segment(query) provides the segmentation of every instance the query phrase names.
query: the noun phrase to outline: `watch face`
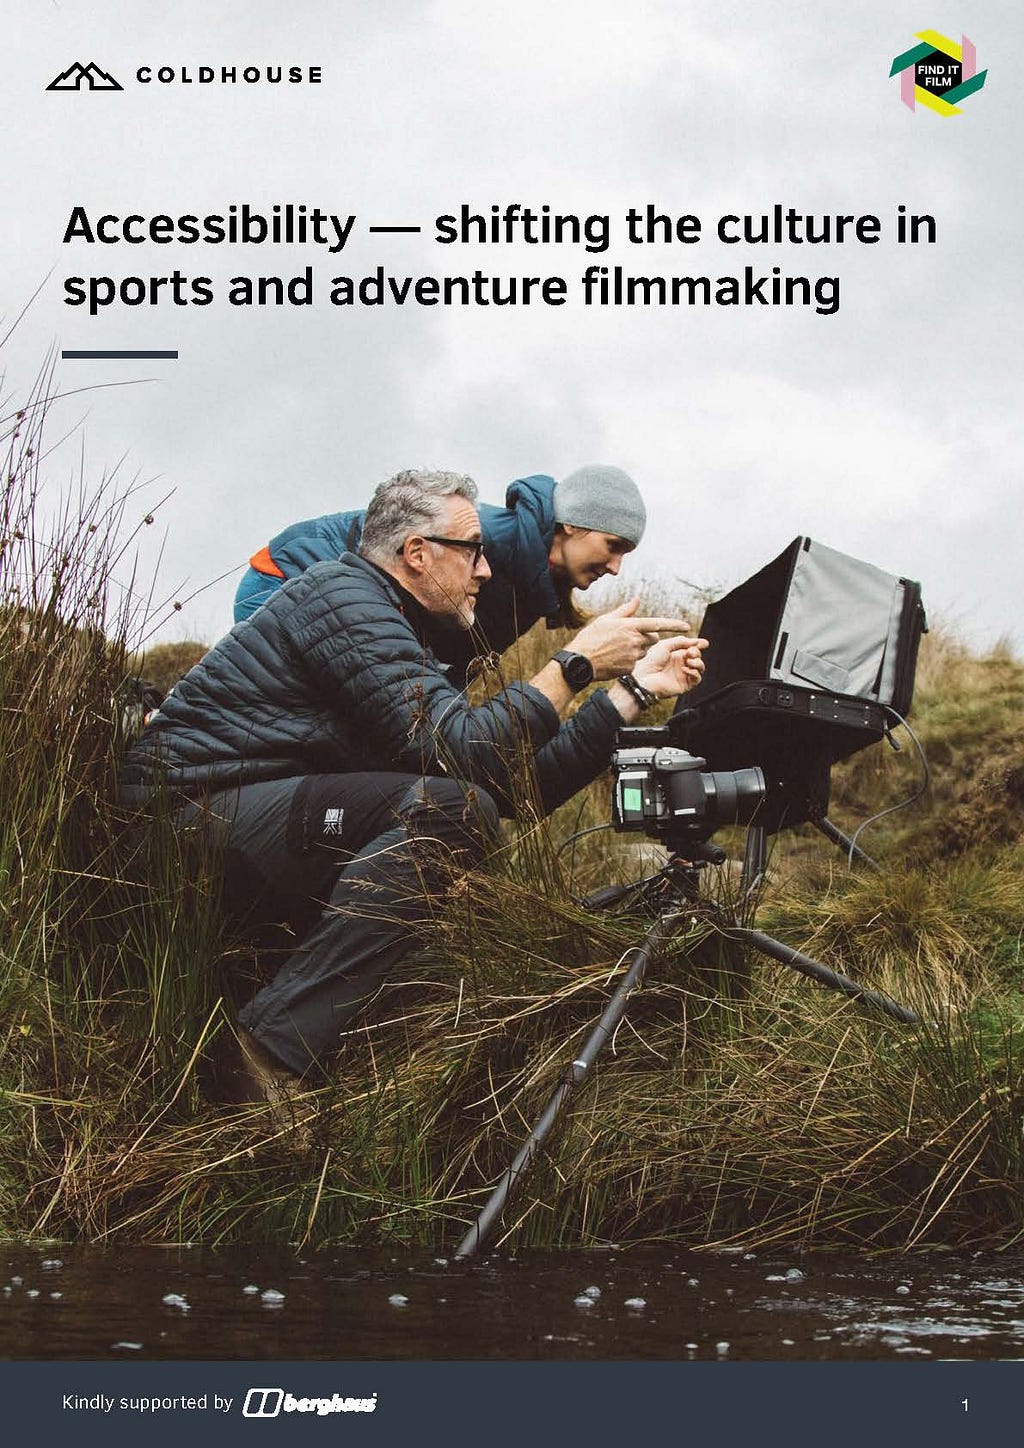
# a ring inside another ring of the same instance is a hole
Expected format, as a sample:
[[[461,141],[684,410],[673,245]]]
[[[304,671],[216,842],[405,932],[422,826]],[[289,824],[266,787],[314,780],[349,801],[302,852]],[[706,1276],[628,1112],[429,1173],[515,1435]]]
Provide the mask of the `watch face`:
[[[593,667],[590,661],[582,655],[569,652],[562,652],[557,656],[564,676],[569,686],[575,690],[581,689],[592,681],[594,674]]]

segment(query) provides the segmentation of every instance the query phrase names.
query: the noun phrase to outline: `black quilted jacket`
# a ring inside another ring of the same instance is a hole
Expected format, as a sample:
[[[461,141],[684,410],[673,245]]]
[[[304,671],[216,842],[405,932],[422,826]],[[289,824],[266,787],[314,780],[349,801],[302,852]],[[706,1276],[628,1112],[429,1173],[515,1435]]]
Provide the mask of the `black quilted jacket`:
[[[158,785],[191,796],[244,783],[331,772],[390,771],[447,775],[488,788],[504,813],[510,808],[510,779],[523,773],[524,759],[533,758],[542,804],[552,810],[607,767],[620,716],[600,689],[562,726],[551,703],[526,683],[512,683],[482,705],[470,707],[416,631],[412,610],[403,613],[402,596],[385,574],[361,558],[348,553],[339,561],[320,563],[288,582],[250,619],[239,624],[176,684],[127,756],[122,773],[122,794],[126,804],[144,805]]]

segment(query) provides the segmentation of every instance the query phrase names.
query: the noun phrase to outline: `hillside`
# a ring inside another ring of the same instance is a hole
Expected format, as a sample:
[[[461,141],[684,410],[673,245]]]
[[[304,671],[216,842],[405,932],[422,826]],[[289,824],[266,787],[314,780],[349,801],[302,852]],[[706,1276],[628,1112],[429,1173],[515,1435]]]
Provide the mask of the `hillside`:
[[[265,1108],[212,1108],[201,1094],[202,1055],[277,956],[231,926],[218,905],[216,866],[186,856],[165,829],[142,848],[124,833],[110,802],[120,734],[124,650],[55,606],[3,613],[3,797],[19,802],[3,826],[4,1017],[8,1024],[0,1054],[5,1147],[0,1167],[0,1227],[6,1234],[204,1240],[456,1240],[513,1154],[613,990],[624,951],[644,934],[642,918],[590,914],[574,902],[579,894],[657,864],[659,849],[641,838],[596,832],[559,851],[572,831],[608,820],[608,784],[601,780],[546,825],[524,815],[491,869],[436,906],[413,969],[386,990],[340,1051],[335,1087],[308,1095],[309,1138],[289,1140]],[[1020,922],[1022,917],[1019,724],[1024,668],[1005,651],[975,658],[943,632],[924,639],[913,721],[931,766],[928,793],[911,808],[881,817],[861,839],[883,870],[847,869],[843,856],[811,831],[779,836],[757,918],[764,929],[920,1011],[924,1025],[901,1026],[722,938],[698,910],[648,972],[646,983],[506,1221],[516,1241],[579,1243],[624,1239],[910,1245],[1014,1241],[1021,1227]],[[832,813],[844,830],[918,790],[922,766],[909,744],[898,756],[883,743],[835,770]],[[528,676],[558,640],[531,634],[505,668]],[[728,898],[736,872],[727,868],[707,890]],[[148,676],[169,662],[154,648],[143,663]]]

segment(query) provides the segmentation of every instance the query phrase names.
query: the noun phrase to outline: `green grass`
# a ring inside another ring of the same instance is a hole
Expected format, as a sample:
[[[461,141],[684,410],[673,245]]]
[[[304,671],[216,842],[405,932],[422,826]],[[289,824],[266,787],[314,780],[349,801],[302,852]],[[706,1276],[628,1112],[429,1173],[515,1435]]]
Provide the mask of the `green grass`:
[[[331,1086],[310,1095],[311,1141],[298,1145],[263,1108],[218,1109],[202,1098],[197,1062],[266,968],[250,941],[230,934],[219,904],[217,861],[183,849],[166,823],[140,839],[113,805],[132,676],[140,671],[166,687],[202,650],[196,643],[137,652],[145,627],[111,589],[133,535],[134,496],[114,480],[75,488],[43,519],[39,467],[51,382],[45,374],[23,407],[0,419],[5,488],[0,527],[0,835],[0,1233],[10,1236],[166,1241],[455,1243],[499,1178],[603,1009],[646,923],[627,914],[593,915],[576,903],[583,893],[655,867],[658,848],[638,838],[591,832],[564,850],[570,834],[609,819],[608,781],[600,781],[543,823],[526,807],[492,865],[431,906],[420,949],[342,1044]],[[979,659],[941,631],[924,640],[913,720],[932,764],[929,792],[913,809],[881,818],[862,839],[884,870],[849,872],[841,855],[805,829],[777,839],[758,919],[764,929],[919,1010],[921,1027],[900,1026],[724,940],[706,919],[684,920],[511,1206],[499,1237],[520,1244],[592,1244],[625,1240],[907,1248],[1012,1244],[1021,1236],[1024,853],[1021,848],[1024,669],[1004,648]],[[918,788],[920,762],[879,745],[835,770],[833,815],[844,829]],[[531,675],[567,637],[534,630],[502,664],[507,676]],[[735,865],[708,886],[727,901],[735,889]]]

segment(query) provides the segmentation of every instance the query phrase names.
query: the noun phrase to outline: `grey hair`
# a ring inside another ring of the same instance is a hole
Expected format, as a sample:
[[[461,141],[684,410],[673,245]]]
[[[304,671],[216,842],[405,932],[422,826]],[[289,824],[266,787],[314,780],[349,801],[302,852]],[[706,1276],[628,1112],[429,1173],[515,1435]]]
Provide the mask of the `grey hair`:
[[[449,471],[411,470],[400,472],[377,487],[366,511],[359,548],[360,554],[380,566],[390,567],[410,534],[439,531],[445,513],[444,499],[454,496],[462,497],[475,505],[478,495],[477,485],[469,476]]]

